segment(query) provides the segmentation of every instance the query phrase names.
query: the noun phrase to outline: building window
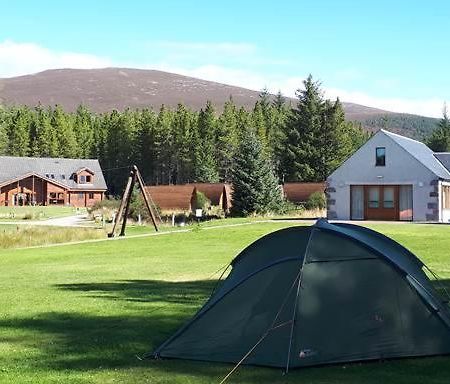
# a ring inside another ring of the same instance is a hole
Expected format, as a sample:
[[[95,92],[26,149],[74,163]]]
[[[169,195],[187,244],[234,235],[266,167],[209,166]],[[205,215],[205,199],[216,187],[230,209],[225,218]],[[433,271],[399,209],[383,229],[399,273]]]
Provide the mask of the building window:
[[[369,196],[368,207],[371,208],[379,208],[379,188],[377,187],[370,187],[369,190]]]
[[[89,197],[88,195],[89,199],[94,199],[94,193],[89,193]]]
[[[383,207],[386,208],[394,208],[394,187],[384,187],[383,192]]]
[[[442,208],[445,209],[450,209],[450,186],[442,186]]]
[[[61,176],[62,180],[65,180],[66,178],[65,174],[62,174]]]
[[[83,199],[84,195],[83,193],[78,193],[78,199]]]
[[[385,166],[385,147],[377,147],[376,150],[376,166]]]
[[[92,181],[92,177],[90,175],[86,175],[86,183],[91,183]]]
[[[82,175],[80,175],[79,178],[78,183],[82,184],[86,183],[86,176]]]

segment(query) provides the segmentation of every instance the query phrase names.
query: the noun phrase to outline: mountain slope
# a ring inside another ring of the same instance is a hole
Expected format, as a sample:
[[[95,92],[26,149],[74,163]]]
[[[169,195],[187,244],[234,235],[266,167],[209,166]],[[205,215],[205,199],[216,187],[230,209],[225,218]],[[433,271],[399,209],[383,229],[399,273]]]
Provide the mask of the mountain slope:
[[[34,106],[38,104],[47,105],[59,104],[68,111],[74,111],[80,103],[97,112],[104,112],[116,109],[152,107],[157,110],[162,104],[173,106],[182,103],[196,111],[205,106],[207,99],[220,109],[231,96],[235,104],[251,108],[258,99],[259,92],[247,89],[160,71],[122,68],[106,68],[104,69],[65,69],[49,70],[31,75],[0,79],[0,105],[23,105]],[[351,103],[343,102],[347,119],[361,122],[369,131],[384,128],[416,138],[420,138],[428,133],[434,127],[436,119],[404,114],[395,113]]]

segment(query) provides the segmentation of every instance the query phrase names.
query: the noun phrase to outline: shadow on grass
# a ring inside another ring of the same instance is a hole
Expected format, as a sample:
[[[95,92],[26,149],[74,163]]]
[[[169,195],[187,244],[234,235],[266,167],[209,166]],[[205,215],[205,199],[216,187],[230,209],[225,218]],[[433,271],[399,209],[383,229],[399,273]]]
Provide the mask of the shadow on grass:
[[[174,332],[196,312],[208,298],[214,286],[215,281],[175,282],[144,280],[104,283],[90,283],[57,285],[58,289],[93,293],[97,297],[147,303],[145,307],[127,307],[124,314],[116,316],[98,315],[92,312],[85,313],[77,312],[51,312],[28,318],[17,318],[9,320],[0,320],[0,329],[7,330],[10,343],[16,339],[16,344],[23,345],[23,334],[29,335],[28,345],[39,350],[41,358],[31,363],[37,367],[47,366],[53,369],[68,370],[82,370],[100,368],[130,367],[148,365],[148,361],[141,361],[136,357],[154,349]]]
[[[24,344],[39,351],[37,358],[25,357],[27,366],[39,371],[52,370],[65,371],[118,370],[122,372],[135,368],[165,376],[169,380],[175,374],[194,376],[215,383],[233,367],[229,364],[203,363],[177,360],[141,361],[135,356],[153,350],[193,315],[207,299],[214,285],[215,281],[172,282],[149,280],[131,280],[105,283],[58,284],[58,289],[85,295],[130,302],[131,307],[126,314],[116,316],[76,312],[66,313],[56,312],[44,313],[39,316],[0,321],[0,328],[8,331],[10,343],[16,343],[19,350]],[[232,382],[251,383],[263,382],[280,383],[301,381],[323,383],[380,383],[447,383],[450,372],[449,357],[434,358],[345,365],[297,370],[292,371],[288,377],[282,377],[279,369],[264,369],[249,367],[239,370]],[[444,284],[450,288],[450,280],[445,280]],[[133,306],[144,302],[145,307]],[[18,368],[22,362],[17,361]]]
[[[102,298],[116,300],[123,300],[132,302],[153,303],[178,304],[187,305],[191,304],[197,306],[202,305],[210,295],[216,283],[212,280],[205,281],[171,282],[155,280],[122,280],[108,283],[92,283],[60,284],[55,286],[62,290],[89,292],[89,297]]]

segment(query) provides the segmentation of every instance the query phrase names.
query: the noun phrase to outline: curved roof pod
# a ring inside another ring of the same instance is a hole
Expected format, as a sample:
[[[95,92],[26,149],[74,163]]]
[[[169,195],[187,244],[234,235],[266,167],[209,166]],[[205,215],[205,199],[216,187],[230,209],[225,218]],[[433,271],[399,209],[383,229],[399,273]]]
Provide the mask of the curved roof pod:
[[[275,232],[256,241],[233,260],[231,273],[210,299],[191,320],[155,351],[154,356],[225,362],[239,362],[245,356],[244,363],[278,367],[294,367],[382,358],[431,355],[450,353],[450,321],[449,312],[436,295],[422,280],[427,278],[420,270],[419,264],[405,249],[380,235],[348,226],[333,225],[322,220],[310,227],[292,227]]]

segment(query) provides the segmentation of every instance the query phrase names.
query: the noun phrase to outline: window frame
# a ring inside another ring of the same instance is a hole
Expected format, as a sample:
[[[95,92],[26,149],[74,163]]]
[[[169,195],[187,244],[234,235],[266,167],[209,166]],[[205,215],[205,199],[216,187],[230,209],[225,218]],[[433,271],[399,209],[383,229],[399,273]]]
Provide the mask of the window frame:
[[[376,147],[375,156],[375,166],[378,167],[386,166],[386,147]],[[383,151],[383,155],[379,155],[379,150],[381,150]]]

